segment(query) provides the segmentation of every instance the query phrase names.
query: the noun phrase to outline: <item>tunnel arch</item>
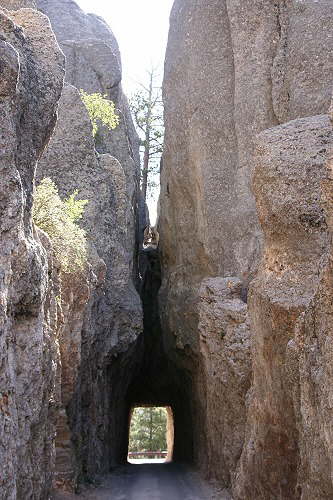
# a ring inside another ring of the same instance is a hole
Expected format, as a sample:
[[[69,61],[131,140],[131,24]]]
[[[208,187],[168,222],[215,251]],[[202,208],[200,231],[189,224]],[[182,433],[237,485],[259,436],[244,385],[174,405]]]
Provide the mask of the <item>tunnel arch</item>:
[[[173,460],[188,463],[193,463],[193,421],[194,408],[192,398],[192,380],[189,372],[179,369],[168,357],[165,350],[159,312],[158,294],[161,282],[160,257],[157,249],[141,250],[140,259],[140,273],[143,277],[140,291],[143,306],[144,330],[136,346],[136,355],[139,359],[136,369],[126,395],[127,407],[127,443],[128,437],[131,409],[135,406],[159,406],[170,407],[173,413],[174,433]]]

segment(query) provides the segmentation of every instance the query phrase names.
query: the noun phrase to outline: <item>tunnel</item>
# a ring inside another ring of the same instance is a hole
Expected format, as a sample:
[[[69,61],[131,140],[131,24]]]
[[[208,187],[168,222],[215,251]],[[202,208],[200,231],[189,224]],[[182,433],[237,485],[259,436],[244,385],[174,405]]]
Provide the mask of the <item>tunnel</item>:
[[[178,368],[166,355],[160,321],[158,298],[158,293],[161,283],[161,270],[158,250],[148,248],[140,252],[140,273],[142,277],[140,292],[142,300],[144,319],[144,331],[138,342],[137,351],[141,353],[140,360],[126,394],[127,416],[126,423],[130,418],[131,409],[135,406],[146,406],[144,405],[170,407],[173,413],[174,423],[174,438],[173,461],[185,463],[193,463],[193,432],[192,417],[194,408],[191,399],[191,379],[190,374]],[[124,461],[127,454],[127,447],[122,454],[121,460]],[[125,440],[128,444],[128,433]]]
[[[127,462],[129,435],[129,425],[132,407],[145,405],[171,407],[173,413],[174,423],[174,435],[173,462],[192,464],[194,460],[194,440],[193,427],[196,410],[193,396],[191,371],[183,369],[167,356],[160,320],[158,294],[161,283],[161,269],[158,249],[140,247],[138,264],[140,278],[137,282],[137,289],[141,298],[143,310],[143,331],[132,345],[121,353],[108,354],[104,357],[104,341],[102,336],[97,338],[92,345],[89,330],[82,332],[82,356],[80,374],[74,395],[67,407],[67,414],[69,418],[70,436],[74,452],[63,450],[64,434],[59,428],[59,443],[56,468],[60,477],[77,484],[88,481],[93,481],[96,476],[110,472],[116,467]],[[95,317],[103,313],[103,304],[96,303]],[[68,453],[75,456],[74,462]],[[76,463],[73,470],[71,463]]]

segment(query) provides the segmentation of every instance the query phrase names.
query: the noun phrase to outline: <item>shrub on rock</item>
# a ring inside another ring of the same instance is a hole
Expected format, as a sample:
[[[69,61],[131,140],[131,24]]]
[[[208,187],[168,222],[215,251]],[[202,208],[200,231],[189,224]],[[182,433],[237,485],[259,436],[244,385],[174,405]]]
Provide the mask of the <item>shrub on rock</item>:
[[[85,206],[89,200],[77,200],[78,190],[74,191],[67,199],[63,200],[60,198],[57,187],[53,181],[49,178],[44,178],[37,187],[35,192],[33,208],[33,221],[38,227],[47,233],[51,240],[55,254],[61,266],[61,270],[66,273],[77,272],[85,268],[87,260],[86,232],[76,222],[82,218]]]

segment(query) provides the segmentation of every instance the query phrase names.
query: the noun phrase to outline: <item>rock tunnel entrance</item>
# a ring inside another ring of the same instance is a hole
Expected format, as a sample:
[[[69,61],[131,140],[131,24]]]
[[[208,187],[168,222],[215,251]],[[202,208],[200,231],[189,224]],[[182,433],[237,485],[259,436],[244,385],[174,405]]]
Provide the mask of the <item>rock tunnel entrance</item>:
[[[142,279],[140,294],[142,299],[144,318],[144,331],[136,347],[136,355],[140,358],[126,396],[129,419],[134,408],[139,406],[167,408],[172,422],[172,444],[169,443],[168,458],[177,461],[188,463],[193,462],[193,433],[192,429],[193,407],[191,400],[191,379],[189,374],[178,369],[168,358],[165,352],[159,314],[158,296],[161,280],[160,260],[158,250],[149,248],[141,251],[140,260],[140,272]]]
[[[197,422],[195,402],[193,401],[192,378],[190,370],[181,369],[167,356],[160,320],[158,294],[161,282],[160,259],[158,250],[149,248],[140,250],[140,274],[142,278],[138,287],[142,301],[144,324],[143,332],[132,346],[122,352],[103,356],[103,343],[90,345],[89,330],[83,332],[83,341],[81,368],[75,394],[67,406],[68,430],[66,435],[62,432],[61,421],[58,427],[60,438],[57,448],[56,483],[69,486],[88,481],[93,481],[96,476],[110,472],[116,466],[128,463],[129,421],[134,407],[141,406],[166,407],[172,409],[174,429],[173,445],[168,448],[173,451],[167,456],[174,462],[192,464],[194,457],[194,442],[193,423]]]

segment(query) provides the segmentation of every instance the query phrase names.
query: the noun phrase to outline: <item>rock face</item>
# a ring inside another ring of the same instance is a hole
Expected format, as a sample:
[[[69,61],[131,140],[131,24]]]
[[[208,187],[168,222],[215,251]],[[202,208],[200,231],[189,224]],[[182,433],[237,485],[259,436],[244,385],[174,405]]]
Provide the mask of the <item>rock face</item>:
[[[0,217],[1,251],[0,262],[1,272],[0,291],[0,454],[0,499],[33,498],[47,499],[50,486],[53,457],[54,418],[56,399],[55,387],[56,365],[58,355],[56,339],[57,305],[55,299],[58,288],[55,270],[43,247],[31,221],[32,192],[35,164],[47,142],[56,121],[56,106],[62,89],[64,72],[64,60],[45,16],[32,10],[9,13],[0,8],[0,107],[2,120],[0,133],[1,207]],[[45,235],[40,235],[44,248],[50,245]]]
[[[57,482],[68,487],[74,484],[82,467],[81,460],[88,461],[84,466],[86,475],[108,470],[110,450],[114,445],[109,436],[110,410],[103,405],[112,403],[112,396],[108,402],[111,381],[108,374],[113,357],[126,350],[136,339],[142,329],[142,316],[140,300],[132,281],[131,257],[126,247],[128,235],[127,207],[129,202],[126,187],[126,178],[121,165],[116,159],[107,154],[96,156],[89,117],[76,88],[66,84],[59,105],[58,122],[49,145],[38,166],[38,179],[49,176],[58,184],[61,197],[65,197],[78,188],[80,198],[88,200],[82,225],[86,229],[90,247],[91,276],[86,276],[87,282],[63,276],[63,298],[64,323],[61,331],[62,375],[62,400],[70,415],[68,422],[73,429],[65,432],[64,412],[60,420],[64,440],[58,440],[58,455],[61,459],[60,469],[57,473]],[[76,446],[76,454],[79,463],[73,462],[73,448],[68,446],[68,432]],[[117,361],[119,377],[122,370],[121,363]],[[86,400],[83,406],[82,395],[83,390]],[[130,377],[125,377],[128,384]],[[116,454],[111,460],[116,461]],[[87,447],[83,452],[81,446]],[[98,426],[99,434],[95,435]]]
[[[1,7],[5,8],[9,10],[13,10],[14,11],[23,8],[36,8],[36,4],[34,0],[2,0],[1,3]]]
[[[253,336],[253,364],[254,378],[248,414],[247,435],[240,465],[240,471],[235,480],[236,498],[257,499],[271,498],[275,491],[279,491],[280,498],[307,498],[308,482],[305,486],[298,482],[299,462],[303,469],[302,458],[299,453],[299,434],[304,432],[309,424],[307,420],[302,423],[308,405],[298,393],[307,392],[307,383],[302,365],[298,369],[297,364],[303,348],[307,350],[311,346],[302,346],[306,341],[302,325],[304,313],[308,308],[318,286],[322,260],[328,245],[327,223],[321,204],[321,184],[326,176],[327,145],[333,142],[332,128],[328,116],[324,115],[296,120],[263,132],[258,138],[257,160],[254,181],[254,188],[260,221],[265,235],[265,248],[260,270],[251,287],[249,306]],[[312,456],[311,460],[315,467],[316,457]],[[329,498],[329,496],[319,496],[315,498]]]
[[[39,8],[48,15],[59,42],[66,55],[66,83],[59,105],[58,121],[52,138],[38,166],[37,173],[38,180],[50,176],[57,184],[61,196],[66,197],[75,190],[79,189],[79,198],[89,200],[82,223],[88,236],[90,270],[82,277],[62,276],[62,298],[63,324],[59,332],[62,369],[62,408],[59,414],[57,438],[57,456],[55,484],[63,489],[74,490],[78,480],[106,472],[127,455],[127,428],[119,429],[119,422],[127,420],[127,408],[124,395],[131,380],[132,351],[142,328],[142,309],[140,299],[133,285],[137,275],[136,262],[136,233],[139,196],[138,141],[129,113],[128,105],[121,89],[121,65],[118,47],[110,28],[98,17],[84,14],[75,3],[70,1],[54,2],[42,0],[37,2]],[[113,131],[101,130],[94,144],[90,119],[78,92],[81,88],[90,93],[99,92],[108,94],[120,111],[120,125]]]
[[[311,487],[322,498],[329,498],[329,430],[324,430],[320,405],[326,410],[322,388],[299,379],[309,375],[311,340],[297,369],[295,363],[300,352],[301,318],[311,318],[309,310],[319,285],[319,276],[329,244],[326,219],[321,206],[323,198],[321,183],[326,176],[325,163],[332,129],[326,115],[331,99],[333,5],[330,1],[317,2],[232,0],[200,2],[176,0],[173,7],[165,67],[164,92],[166,133],[162,175],[159,224],[163,279],[160,294],[160,309],[167,355],[179,367],[186,367],[193,382],[188,394],[192,402],[194,437],[194,459],[207,474],[233,485],[235,498],[249,499],[288,498],[309,498]],[[311,463],[308,436],[322,435],[316,452],[321,458]],[[235,295],[225,295],[228,281],[238,290]],[[246,397],[251,378],[250,343],[252,347],[253,384]],[[249,319],[245,318],[248,289],[250,283]],[[311,413],[312,423],[305,424],[304,410]],[[315,474],[322,478],[323,486],[315,485]]]
[[[219,479],[236,500],[328,500],[333,497],[332,362],[332,332],[333,130],[328,114],[331,90],[333,5],[331,1],[261,0],[176,0],[172,11],[164,87],[166,135],[159,223],[160,245],[138,249],[139,207],[138,141],[121,87],[121,62],[116,40],[102,18],[84,14],[72,0],[3,1],[0,11],[0,112],[3,122],[0,132],[0,293],[0,500],[48,499],[53,477],[55,486],[74,491],[80,479],[92,479],[127,459],[128,419],[135,404],[163,405],[172,410],[174,427],[168,422],[168,441],[174,436],[174,460],[195,461],[208,477]],[[31,214],[35,173],[38,181],[51,176],[64,198],[78,189],[80,198],[89,200],[81,223],[87,233],[89,256],[85,272],[65,274],[55,260],[49,238],[32,225]],[[80,89],[109,95],[120,112],[120,125],[114,132],[100,129],[95,142],[89,117],[78,93]],[[50,25],[66,57],[66,83],[63,87],[64,59]]]
[[[121,164],[125,173],[128,196],[130,202],[127,207],[127,221],[129,225],[127,229],[128,251],[133,252],[135,245],[135,229],[138,198],[138,173],[140,161],[139,154],[139,141],[133,125],[127,101],[122,91],[121,84],[121,60],[117,42],[108,25],[99,17],[92,14],[85,14],[73,0],[62,0],[55,2],[48,0],[37,0],[37,7],[49,17],[58,41],[66,57],[66,81],[78,89],[82,89],[89,93],[96,92],[107,94],[114,103],[120,116],[119,126],[110,134],[108,130],[101,128],[96,139],[96,149],[101,153],[111,153]]]
[[[332,248],[330,244],[325,264],[320,271],[319,282],[315,295],[300,320],[300,325],[296,333],[294,345],[290,346],[298,357],[293,356],[299,371],[299,380],[292,380],[294,389],[293,399],[297,418],[297,427],[299,434],[299,449],[301,465],[298,471],[298,483],[304,500],[309,500],[314,497],[320,499],[333,497],[332,470],[333,459],[332,452],[332,383],[332,326],[331,322],[332,312]],[[332,159],[333,147],[331,142],[329,149],[329,158],[326,175],[322,184],[322,204],[325,210],[326,220],[331,235],[332,233]]]
[[[238,278],[217,278],[203,279],[199,292],[199,319],[198,324],[200,360],[200,369],[196,375],[196,383],[199,389],[199,401],[206,401],[206,413],[209,418],[214,421],[214,426],[207,425],[204,418],[199,436],[198,448],[205,448],[205,440],[209,443],[205,460],[198,454],[198,463],[212,471],[220,471],[216,476],[223,479],[225,484],[230,484],[230,471],[235,469],[243,446],[245,423],[245,397],[250,385],[251,365],[250,338],[250,331],[247,310],[247,304],[241,299],[242,283]]]
[[[246,284],[257,268],[262,239],[250,186],[250,180],[253,167],[253,139],[258,132],[275,125],[299,117],[327,112],[331,96],[332,48],[330,29],[333,7],[329,1],[314,4],[310,1],[302,2],[255,2],[251,0],[211,1],[200,6],[188,0],[175,2],[171,16],[171,26],[165,68],[164,95],[165,100],[166,144],[162,176],[161,231],[177,222],[177,238],[172,237],[173,231],[167,229],[163,235],[163,259],[170,272],[178,265],[186,265],[186,272],[190,281],[198,282],[198,276],[215,275],[240,277]],[[315,34],[319,23],[323,34],[319,37]],[[195,242],[188,247],[188,241]]]

